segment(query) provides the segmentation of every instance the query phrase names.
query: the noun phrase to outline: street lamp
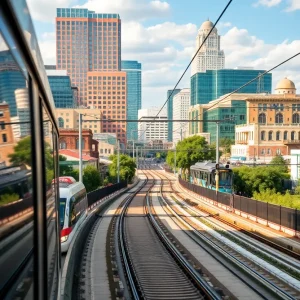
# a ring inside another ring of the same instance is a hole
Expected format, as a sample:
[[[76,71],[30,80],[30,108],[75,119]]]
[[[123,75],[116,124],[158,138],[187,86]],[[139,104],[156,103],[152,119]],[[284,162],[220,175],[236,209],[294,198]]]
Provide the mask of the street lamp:
[[[82,182],[83,182],[83,172],[82,151],[82,115],[83,114],[79,113],[79,181]]]

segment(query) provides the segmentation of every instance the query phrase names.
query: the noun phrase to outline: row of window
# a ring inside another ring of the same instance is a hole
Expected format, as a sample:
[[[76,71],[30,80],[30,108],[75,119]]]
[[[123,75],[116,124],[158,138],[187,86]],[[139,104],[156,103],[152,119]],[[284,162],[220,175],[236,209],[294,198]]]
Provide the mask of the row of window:
[[[291,107],[289,105],[279,104],[281,103],[273,104],[260,104],[262,103],[258,104],[258,109],[263,111],[267,111],[267,109],[273,110],[271,109],[283,111],[285,108],[288,109]],[[295,111],[300,111],[300,104],[292,104],[292,110]]]
[[[284,120],[283,115],[282,113],[277,113],[275,116],[275,124],[282,124]],[[258,119],[258,123],[261,124],[266,124],[267,120],[266,114],[264,113],[260,113]],[[298,113],[294,113],[292,116],[292,123],[295,124],[299,124],[300,122],[300,115]],[[271,121],[272,121],[271,117],[270,120]],[[287,120],[289,121],[289,117]]]
[[[75,25],[88,25],[86,24],[92,25],[92,23],[94,27],[107,27],[105,26],[112,27],[117,27],[118,22],[96,22],[78,21],[57,21],[56,24],[57,24],[57,28],[60,28],[61,25],[68,25],[66,26]]]
[[[287,140],[289,139],[288,135],[288,131],[284,131],[283,134],[283,139],[282,137],[282,133],[281,131],[277,131],[275,134],[275,140],[278,141],[284,139],[282,140]],[[292,131],[290,137],[291,140],[300,140],[300,130],[298,133],[294,131]],[[274,140],[274,133],[273,131],[269,131],[268,134],[268,140],[270,141]],[[261,140],[264,141],[266,140],[266,131],[261,131]]]
[[[267,154],[268,155],[272,155],[272,151],[269,147],[267,150],[267,152],[265,148],[261,149],[261,154],[263,155]],[[281,149],[276,149],[276,153],[277,155],[281,155]]]

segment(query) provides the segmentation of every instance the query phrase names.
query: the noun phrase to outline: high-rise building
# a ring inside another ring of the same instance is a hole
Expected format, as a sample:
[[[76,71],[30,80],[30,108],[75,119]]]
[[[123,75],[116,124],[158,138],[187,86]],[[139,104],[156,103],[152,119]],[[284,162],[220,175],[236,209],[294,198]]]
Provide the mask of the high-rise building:
[[[246,83],[266,71],[263,70],[256,70],[249,68],[237,68],[235,69],[209,70],[204,73],[199,72],[195,74],[191,77],[191,105],[201,104],[205,104],[226,94],[230,93],[239,88]],[[263,76],[264,80],[259,82],[254,81],[237,92],[241,93],[257,93],[258,84],[261,92],[271,93],[272,87],[272,74],[268,73]]]
[[[141,64],[137,61],[126,61],[121,60],[121,69],[126,72],[127,76],[127,120],[138,120],[138,110],[141,109],[142,96],[141,89]],[[138,123],[130,122],[127,126],[127,139],[137,139],[138,135],[137,128],[138,130]]]
[[[12,56],[9,50],[5,51],[0,51],[0,101],[5,101],[9,106],[10,113],[10,117],[14,117],[17,116],[17,108],[15,94],[15,90],[21,88],[26,88],[26,83],[24,77],[19,67]]]
[[[62,69],[67,71],[71,78],[72,85],[77,86],[79,90],[79,104],[97,108],[102,111],[104,120],[113,119],[126,119],[126,72],[120,71],[121,67],[121,21],[118,14],[104,14],[96,13],[87,9],[71,8],[58,8],[56,20],[56,39],[57,69]],[[118,122],[104,122],[103,127],[103,132],[116,133],[122,144],[126,142],[126,123]]]
[[[75,92],[74,88],[72,88],[70,77],[67,75],[67,71],[65,70],[46,69],[46,73],[48,77],[49,82],[55,105],[56,108],[71,108],[77,106]]]
[[[183,89],[173,97],[173,120],[188,120],[189,118],[190,95],[190,89],[186,88],[184,89]],[[188,127],[186,123],[187,122],[174,122],[173,129],[173,142],[176,143],[184,138],[186,130]]]
[[[167,92],[167,100],[168,98],[167,107],[167,114],[168,120],[172,120],[173,118],[173,99],[176,94],[180,92],[180,89],[176,89],[173,91],[173,90],[169,90]],[[174,123],[170,122],[168,124],[168,141],[171,142],[173,141],[173,124]]]
[[[197,54],[191,66],[192,74],[193,75],[198,72],[205,72],[208,70],[217,70],[225,68],[225,58],[224,51],[220,49],[220,35],[218,35],[218,31],[215,27],[209,36],[208,35],[214,25],[211,21],[207,20],[201,26],[198,32],[196,39],[196,45],[195,54],[207,36],[208,36],[206,41]]]
[[[167,121],[167,109],[163,108],[159,114],[160,108],[158,107],[153,107],[146,109],[140,109],[138,112],[138,119],[144,121],[150,121],[148,122],[139,122],[138,126],[138,130],[139,140],[146,142],[153,140],[158,140],[167,141],[167,135],[168,131],[167,122],[149,122],[155,120],[163,120]]]

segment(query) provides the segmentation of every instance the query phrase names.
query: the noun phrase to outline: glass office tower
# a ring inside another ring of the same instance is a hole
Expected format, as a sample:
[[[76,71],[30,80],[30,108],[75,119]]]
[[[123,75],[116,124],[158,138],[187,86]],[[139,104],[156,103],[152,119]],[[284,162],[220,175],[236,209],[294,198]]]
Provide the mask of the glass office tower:
[[[223,69],[219,70],[208,70],[204,73],[198,73],[194,74],[191,78],[191,105],[201,104],[205,104],[212,100],[217,99],[221,96],[232,92],[264,72],[264,70],[242,69]],[[261,92],[271,93],[272,87],[272,74],[269,73],[264,75],[262,79],[258,82],[257,80],[253,82],[239,91],[237,93],[254,93]]]
[[[126,72],[127,76],[127,119],[132,120],[138,120],[138,110],[141,109],[142,96],[141,89],[141,64],[137,61],[126,61],[121,60],[121,69]],[[137,140],[138,136],[138,123],[128,123],[127,128],[127,140],[132,139]]]

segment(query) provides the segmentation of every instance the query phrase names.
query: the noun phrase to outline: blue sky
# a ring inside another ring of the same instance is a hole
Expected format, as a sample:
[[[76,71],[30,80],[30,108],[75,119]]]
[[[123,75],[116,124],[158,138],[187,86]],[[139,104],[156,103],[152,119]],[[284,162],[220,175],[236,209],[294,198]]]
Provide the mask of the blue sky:
[[[207,18],[214,22],[228,2],[227,0],[153,0],[40,0],[28,0],[28,4],[34,20],[42,54],[46,64],[55,63],[55,34],[54,20],[56,12],[56,7],[87,7],[98,12],[118,12],[122,19],[122,59],[130,59],[139,60],[143,67],[143,107],[149,107],[155,105],[161,105],[166,99],[167,90],[173,88],[194,53],[195,41],[198,29]],[[217,26],[221,39],[221,47],[225,53],[225,67],[232,68],[238,66],[250,66],[261,69],[268,69],[292,55],[300,51],[300,0],[234,0]],[[273,73],[273,89],[280,78],[287,76],[300,88],[300,59],[296,58]],[[189,87],[190,70],[189,70],[178,87]]]

